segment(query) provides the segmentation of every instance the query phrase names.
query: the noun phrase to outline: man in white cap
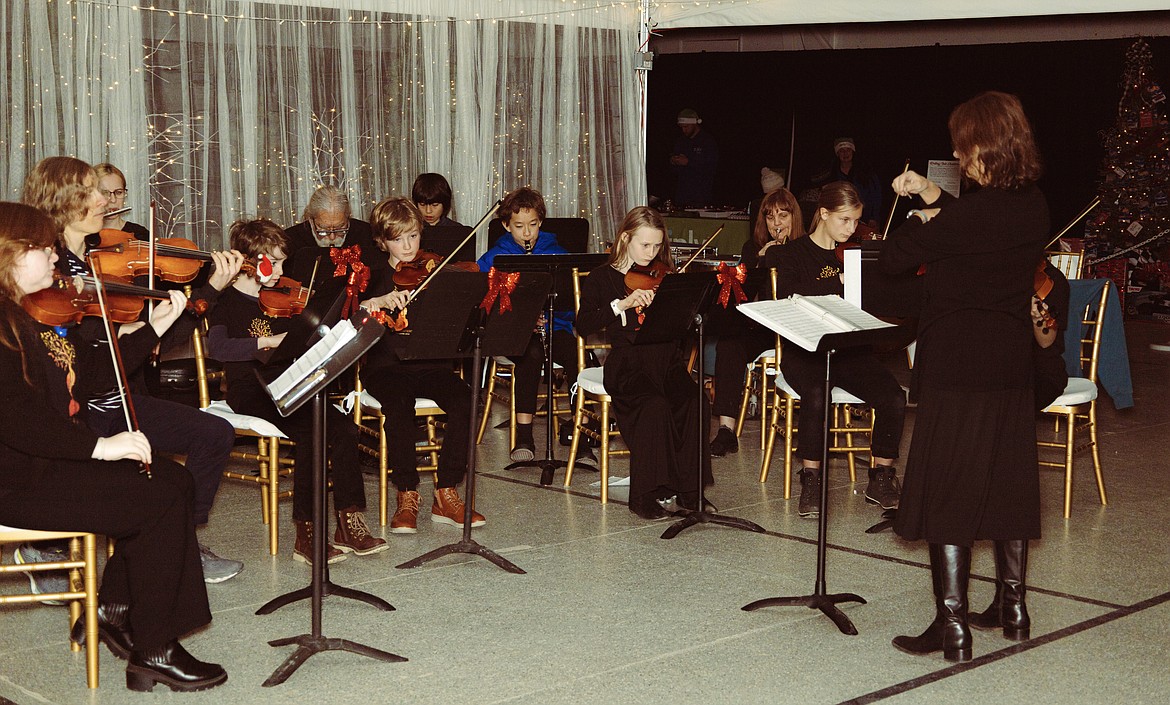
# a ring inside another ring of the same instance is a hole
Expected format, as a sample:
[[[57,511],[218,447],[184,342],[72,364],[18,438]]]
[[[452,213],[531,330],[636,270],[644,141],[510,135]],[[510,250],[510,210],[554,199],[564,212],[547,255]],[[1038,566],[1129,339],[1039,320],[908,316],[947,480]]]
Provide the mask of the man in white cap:
[[[714,139],[701,129],[701,119],[695,110],[689,108],[681,110],[676,120],[682,135],[675,140],[670,159],[677,179],[674,199],[677,205],[699,206],[712,204],[713,198],[715,174],[718,161],[718,147]]]
[[[834,140],[833,147],[835,158],[828,172],[813,180],[818,185],[834,181],[848,181],[855,186],[863,202],[862,221],[876,228],[883,211],[883,194],[881,186],[875,174],[854,160],[856,150],[855,143],[852,137],[839,137]]]

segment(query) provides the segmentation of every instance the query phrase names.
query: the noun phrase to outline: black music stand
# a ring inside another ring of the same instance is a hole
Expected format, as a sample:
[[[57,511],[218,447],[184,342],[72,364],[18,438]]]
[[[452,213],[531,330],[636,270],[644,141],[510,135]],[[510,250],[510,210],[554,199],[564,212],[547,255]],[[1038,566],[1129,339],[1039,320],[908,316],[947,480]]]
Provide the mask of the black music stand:
[[[825,354],[824,405],[824,437],[821,458],[821,494],[819,500],[820,514],[818,524],[817,553],[817,574],[813,593],[809,595],[767,598],[754,601],[741,608],[745,611],[751,611],[770,606],[805,606],[811,609],[817,609],[830,618],[842,633],[849,635],[857,635],[858,631],[851,621],[836,605],[843,602],[856,602],[867,604],[865,599],[853,593],[827,594],[826,583],[827,523],[828,465],[831,409],[831,362],[833,354],[839,350],[858,347],[887,345],[913,335],[913,331],[908,331],[899,325],[823,335],[813,352]]]
[[[288,679],[309,657],[324,651],[344,650],[386,662],[404,662],[407,658],[349,640],[324,637],[321,630],[323,597],[328,594],[359,600],[385,611],[395,610],[388,602],[370,594],[334,585],[329,579],[326,558],[327,533],[326,490],[326,387],[375,344],[386,330],[382,325],[374,321],[358,321],[356,336],[331,354],[318,358],[321,346],[325,346],[330,336],[318,327],[314,328],[308,339],[321,338],[296,362],[306,368],[298,375],[299,381],[283,393],[274,393],[271,386],[265,385],[282,416],[290,415],[313,398],[313,556],[311,585],[275,598],[261,607],[255,614],[268,614],[283,606],[306,597],[311,597],[311,633],[268,641],[272,647],[296,643],[297,648],[262,685],[268,687],[278,685]],[[337,328],[352,325],[349,321],[336,324]],[[315,361],[310,366],[302,365],[306,359]]]
[[[697,524],[714,524],[761,533],[765,531],[761,526],[744,519],[708,512],[706,507],[703,466],[709,462],[708,434],[709,415],[701,412],[707,404],[702,382],[705,338],[704,334],[705,320],[715,296],[715,275],[712,271],[699,273],[673,274],[664,277],[655,293],[654,300],[645,310],[645,318],[634,339],[633,344],[654,344],[684,340],[694,331],[697,338],[697,362],[700,379],[698,386],[699,429],[698,460],[698,490],[696,510],[682,508],[677,513],[683,517],[666,529],[660,538],[672,539],[683,530]]]
[[[426,239],[428,249],[442,256],[446,259],[451,258],[456,261],[476,262],[474,239],[467,239],[468,234],[473,230],[470,226],[460,225],[436,225],[434,226],[426,226],[423,233]],[[456,253],[455,248],[462,243],[464,243]]]
[[[471,538],[471,529],[476,469],[476,424],[483,347],[494,355],[518,354],[526,346],[539,313],[541,303],[550,285],[550,276],[533,273],[522,275],[514,290],[508,297],[511,311],[498,312],[503,300],[497,298],[486,313],[480,306],[489,288],[488,275],[483,273],[444,272],[435,279],[411,306],[412,328],[403,358],[438,359],[465,357],[469,352],[472,357],[470,420],[467,442],[468,465],[465,477],[465,502],[462,538],[458,542],[442,546],[396,566],[401,569],[413,568],[440,557],[457,553],[477,555],[510,573],[525,574],[524,570]]]
[[[610,256],[606,254],[575,254],[536,255],[499,255],[492,262],[499,271],[520,272],[548,272],[552,278],[552,285],[547,296],[545,316],[550,331],[545,342],[545,380],[548,397],[547,407],[546,454],[544,459],[514,462],[506,466],[505,470],[529,467],[541,468],[540,485],[551,485],[557,468],[566,466],[567,462],[555,458],[553,439],[554,382],[553,365],[553,318],[556,311],[573,311],[573,278],[572,271],[575,267],[582,272],[588,272],[605,263]]]

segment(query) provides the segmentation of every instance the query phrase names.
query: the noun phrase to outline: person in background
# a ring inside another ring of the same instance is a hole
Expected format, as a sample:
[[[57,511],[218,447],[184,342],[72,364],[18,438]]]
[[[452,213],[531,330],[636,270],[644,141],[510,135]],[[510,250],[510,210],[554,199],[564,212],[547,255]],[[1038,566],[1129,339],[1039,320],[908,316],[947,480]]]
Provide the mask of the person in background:
[[[456,226],[461,224],[449,217],[452,207],[453,192],[450,185],[445,177],[437,173],[422,173],[416,179],[412,187],[411,198],[421,213],[426,227],[437,226]]]
[[[313,280],[315,290],[321,289],[316,285],[335,276],[346,277],[353,271],[353,263],[348,263],[354,245],[360,249],[356,262],[372,269],[384,266],[385,259],[380,254],[371,237],[369,224],[352,216],[349,196],[337,186],[324,185],[314,191],[305,209],[300,223],[285,229],[288,241],[286,274],[306,286]],[[347,264],[339,267],[338,260]],[[341,274],[335,274],[340,268]]]
[[[861,221],[871,227],[876,229],[883,210],[883,192],[876,174],[862,162],[856,159],[856,146],[852,137],[837,137],[833,144],[834,158],[826,170],[813,178],[813,184],[822,186],[827,183],[838,181],[844,181],[853,185],[862,200],[863,206]]]
[[[122,171],[112,164],[108,163],[101,163],[93,167],[99,179],[99,190],[108,199],[107,211],[116,211],[125,207],[128,193],[126,180]],[[149,229],[137,223],[128,221],[125,213],[105,218],[103,224],[103,229],[114,229],[132,233],[138,240],[149,240]]]
[[[703,131],[701,126],[702,120],[694,109],[686,108],[677,115],[677,124],[681,133],[674,143],[671,151],[670,162],[676,177],[676,188],[673,202],[677,206],[705,206],[713,204],[715,179],[719,156],[718,144],[711,135]]]

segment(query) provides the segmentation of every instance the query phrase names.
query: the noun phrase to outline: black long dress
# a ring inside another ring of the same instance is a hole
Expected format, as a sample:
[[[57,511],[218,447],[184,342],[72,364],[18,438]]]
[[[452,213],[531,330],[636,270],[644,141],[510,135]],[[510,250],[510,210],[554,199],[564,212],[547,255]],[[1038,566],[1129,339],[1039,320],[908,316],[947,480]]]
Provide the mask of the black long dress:
[[[683,506],[693,506],[697,501],[699,435],[706,432],[708,413],[699,407],[697,385],[687,371],[679,343],[633,345],[639,317],[633,310],[625,311],[625,323],[611,310],[611,301],[626,298],[623,274],[609,265],[593,270],[582,284],[581,301],[576,320],[577,333],[585,336],[607,329],[612,349],[604,364],[604,384],[613,401],[612,406],[623,438],[630,450],[630,508],[650,509],[654,500],[676,495]],[[710,482],[710,460],[705,457],[702,470],[706,482]]]
[[[1030,306],[1036,266],[1041,260],[1049,225],[1047,203],[1037,187],[1028,187],[1015,192],[987,187],[956,200],[946,199],[939,214],[924,225],[914,217],[892,234],[882,253],[881,265],[891,273],[926,265],[912,392],[919,404],[894,531],[906,539],[924,539],[932,543],[969,545],[976,539],[1013,540],[1039,538],[1039,490],[1034,411],[1033,339]]]

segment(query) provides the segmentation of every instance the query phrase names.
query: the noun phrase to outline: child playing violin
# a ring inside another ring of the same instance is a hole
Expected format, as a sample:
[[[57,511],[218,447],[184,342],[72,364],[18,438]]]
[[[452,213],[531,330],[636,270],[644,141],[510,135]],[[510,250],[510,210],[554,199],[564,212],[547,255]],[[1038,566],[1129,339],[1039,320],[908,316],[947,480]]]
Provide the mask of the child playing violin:
[[[662,518],[674,504],[697,510],[697,475],[701,470],[705,482],[710,483],[710,460],[704,459],[702,468],[697,467],[699,415],[696,384],[687,370],[685,356],[677,343],[632,345],[640,321],[636,309],[651,304],[655,292],[647,289],[626,290],[625,277],[632,267],[658,266],[673,271],[668,248],[664,246],[666,227],[658,211],[644,206],[632,209],[620,224],[607,266],[596,268],[583,282],[576,324],[578,335],[588,335],[605,330],[613,347],[604,367],[604,385],[612,398],[618,426],[630,451],[630,510],[644,519]]]
[[[848,182],[836,181],[823,186],[810,227],[810,234],[769,250],[765,256],[765,265],[777,268],[778,296],[844,294],[843,266],[836,256],[835,247],[853,236],[862,212],[862,203],[856,189]],[[893,462],[898,458],[906,405],[905,393],[894,377],[870,351],[861,349],[838,353],[834,357],[831,373],[832,384],[866,401],[874,409],[874,429],[871,441],[873,461],[865,494],[866,501],[890,510],[898,507],[900,490]],[[802,459],[801,490],[798,511],[801,517],[814,518],[819,516],[822,446],[825,430],[823,426],[825,357],[788,344],[781,358],[781,372],[801,399],[797,456]]]
[[[191,513],[192,489],[190,476],[176,464],[153,453],[149,439],[139,430],[99,435],[76,420],[84,390],[114,384],[109,350],[91,347],[74,329],[57,329],[34,321],[22,308],[22,299],[53,284],[58,226],[43,212],[24,204],[0,203],[0,382],[5,392],[0,398],[0,502],[0,524],[40,530],[80,530],[117,538],[113,554],[105,563],[99,595],[98,624],[100,638],[119,658],[128,659],[127,687],[148,692],[157,682],[179,691],[203,690],[223,683],[228,677],[221,665],[196,660],[178,642],[179,637],[212,621]],[[119,337],[123,359],[128,363],[144,361],[162,333],[180,316],[186,298],[174,291],[169,301],[157,304],[149,323]],[[94,178],[85,178],[93,202],[105,207]],[[80,619],[74,626],[74,640],[83,640],[84,624]],[[142,473],[142,463],[150,464],[151,478]]]
[[[234,442],[234,432],[229,423],[190,406],[154,397],[147,392],[142,363],[128,369],[131,397],[141,430],[158,452],[185,456],[184,466],[195,483],[194,523],[206,524]],[[110,203],[100,188],[97,173],[87,164],[75,158],[60,156],[44,159],[34,167],[23,185],[22,201],[47,213],[58,229],[58,273],[70,276],[91,274],[87,236],[101,230]],[[112,384],[104,389],[91,389],[76,399],[82,407],[79,417],[95,432],[107,436],[127,429],[121,394]],[[205,285],[192,295],[192,299],[213,303],[240,268],[244,258],[238,253],[213,252],[214,269]],[[202,544],[199,548],[206,582],[219,583],[241,572],[244,563],[218,556]],[[106,344],[106,330],[102,322],[87,318],[78,325],[76,334],[90,346]],[[22,561],[39,562],[51,560],[52,547],[24,545],[19,549]],[[182,316],[167,332],[165,339],[187,338],[194,325],[193,316]],[[48,575],[50,580],[64,581],[54,573],[29,573],[34,586]]]
[[[567,250],[560,246],[554,234],[539,230],[547,212],[545,202],[540,193],[527,186],[508,193],[497,211],[506,233],[477,260],[481,271],[489,271],[497,255],[530,254],[567,254]],[[511,358],[515,364],[513,393],[515,397],[516,421],[516,443],[510,452],[511,461],[528,461],[535,457],[535,446],[532,431],[532,423],[536,408],[536,398],[546,355],[541,333],[538,329],[529,340],[529,344],[522,356]],[[573,317],[569,312],[556,312],[550,330],[542,316],[537,327],[547,329],[553,348],[554,362],[562,367],[569,389],[575,384],[577,372],[576,343],[572,333]]]
[[[454,372],[451,361],[419,360],[400,360],[392,335],[387,335],[369,352],[362,374],[363,385],[382,405],[392,481],[397,489],[397,507],[391,522],[391,533],[416,533],[420,501],[414,434],[415,424],[414,406],[417,396],[434,400],[447,415],[445,437],[439,457],[431,514],[431,522],[459,526],[463,525],[465,506],[456,488],[466,474],[468,461],[466,441],[470,424],[470,387]],[[369,310],[403,310],[410,292],[395,287],[394,272],[429,254],[420,252],[420,242],[425,222],[417,206],[407,198],[391,197],[379,202],[371,212],[370,221],[374,242],[387,256],[389,268],[380,270],[366,292],[373,295],[360,305]],[[472,512],[472,527],[483,526],[487,521],[481,513]]]
[[[293,498],[293,522],[297,533],[292,558],[305,563],[312,563],[313,451],[313,417],[311,408],[303,407],[288,417],[282,416],[255,373],[260,364],[256,357],[259,351],[278,346],[286,335],[291,318],[270,316],[259,304],[262,283],[256,276],[240,276],[223,296],[211,315],[208,341],[211,356],[224,363],[228,403],[234,412],[263,418],[273,423],[296,443]],[[330,405],[327,409],[326,429],[337,523],[333,544],[327,547],[327,563],[343,560],[349,551],[363,557],[388,549],[385,540],[372,535],[364,517],[365,501],[364,486],[359,465],[358,432],[352,420]],[[237,220],[230,227],[231,246],[249,257],[267,256],[273,264],[273,275],[266,285],[271,287],[280,278],[285,260],[286,234],[278,225],[267,219]]]

